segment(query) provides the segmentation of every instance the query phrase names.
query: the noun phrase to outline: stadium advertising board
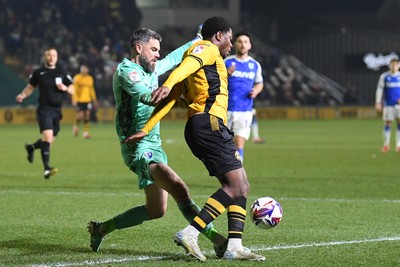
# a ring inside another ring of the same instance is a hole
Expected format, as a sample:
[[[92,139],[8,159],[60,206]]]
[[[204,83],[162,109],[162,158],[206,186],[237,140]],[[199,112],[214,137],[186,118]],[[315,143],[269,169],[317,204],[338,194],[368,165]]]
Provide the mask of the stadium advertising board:
[[[353,118],[364,119],[371,118],[378,118],[379,116],[373,107],[367,106],[363,107],[357,106],[353,107],[350,106],[346,107],[285,107],[257,108],[257,114],[260,119],[273,120],[313,120],[348,119]],[[0,125],[36,123],[36,107],[28,107],[26,108],[0,108]],[[96,115],[98,122],[113,123],[115,115],[115,110],[112,106],[108,108],[99,108],[96,113]],[[176,120],[186,120],[186,109],[178,108],[174,108],[166,115],[165,119]],[[72,124],[75,120],[76,113],[74,108],[70,107],[63,108],[63,118],[61,123],[66,124]]]
[[[345,65],[348,70],[354,70],[354,71],[358,70],[363,71],[361,70],[381,71],[382,68],[386,68],[393,57],[399,55],[399,53],[393,52],[375,52],[377,53],[371,52],[365,52],[367,53],[353,54],[349,54],[345,56]]]

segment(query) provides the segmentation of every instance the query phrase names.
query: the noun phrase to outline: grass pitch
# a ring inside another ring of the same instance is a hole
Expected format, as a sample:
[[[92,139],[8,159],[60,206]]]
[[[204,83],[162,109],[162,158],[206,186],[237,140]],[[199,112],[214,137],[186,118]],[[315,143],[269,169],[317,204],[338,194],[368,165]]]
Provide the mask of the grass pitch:
[[[1,147],[0,164],[0,266],[201,266],[331,266],[400,266],[400,194],[400,154],[393,151],[385,154],[380,153],[382,121],[378,120],[339,120],[334,121],[260,121],[260,133],[267,140],[266,144],[246,144],[244,162],[251,185],[248,207],[256,197],[272,196],[282,204],[284,214],[280,225],[270,230],[259,230],[248,220],[244,235],[244,244],[267,258],[266,263],[230,262],[215,258],[211,245],[204,237],[200,237],[200,245],[208,259],[206,263],[200,263],[184,254],[182,248],[176,246],[172,240],[173,235],[187,224],[171,197],[166,217],[145,223],[137,227],[114,232],[107,237],[99,253],[92,253],[89,248],[89,237],[86,228],[88,220],[105,220],[134,206],[144,204],[144,193],[137,189],[136,178],[123,164],[113,124],[93,124],[91,131],[93,139],[72,138],[71,125],[64,125],[51,151],[51,165],[59,168],[60,172],[49,180],[44,180],[39,150],[35,153],[34,164],[28,164],[23,146],[25,142],[32,142],[39,137],[37,125],[13,126],[0,126]],[[184,141],[183,134],[184,122],[163,121],[161,126],[165,149],[169,157],[170,164],[186,181],[196,202],[201,206],[218,187],[216,179],[208,176],[204,166],[191,154]],[[227,223],[225,213],[214,222],[221,233],[226,234]]]

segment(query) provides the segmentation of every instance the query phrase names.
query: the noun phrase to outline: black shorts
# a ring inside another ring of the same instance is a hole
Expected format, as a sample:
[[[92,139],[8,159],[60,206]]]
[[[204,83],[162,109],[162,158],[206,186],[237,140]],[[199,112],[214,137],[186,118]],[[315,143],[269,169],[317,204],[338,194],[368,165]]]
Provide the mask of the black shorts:
[[[57,135],[60,130],[60,121],[62,118],[61,108],[47,107],[38,107],[36,112],[37,120],[39,124],[40,132],[41,133],[45,130],[53,129],[53,136],[57,136]]]
[[[193,154],[203,162],[211,176],[219,176],[229,171],[241,168],[242,165],[240,156],[234,144],[233,137],[233,133],[228,130],[221,119],[207,113],[203,113],[192,116],[187,122],[185,128],[185,138],[187,143]]]
[[[77,105],[77,111],[85,111],[90,110],[91,103],[89,102],[78,102]]]

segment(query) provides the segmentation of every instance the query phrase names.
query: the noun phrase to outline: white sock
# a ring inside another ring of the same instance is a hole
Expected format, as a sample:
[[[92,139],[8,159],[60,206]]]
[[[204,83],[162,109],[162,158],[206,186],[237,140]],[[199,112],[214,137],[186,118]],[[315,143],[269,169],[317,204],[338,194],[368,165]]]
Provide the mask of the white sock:
[[[182,232],[186,235],[191,235],[198,236],[200,232],[194,227],[190,225],[189,225],[183,229]]]
[[[399,148],[400,146],[400,130],[398,129],[397,128],[396,135],[396,148]]]
[[[390,145],[391,133],[390,129],[388,130],[384,130],[383,133],[384,142],[384,146],[388,146]]]
[[[230,251],[234,251],[243,250],[242,241],[242,239],[240,238],[229,238],[228,241],[227,250]]]
[[[253,140],[260,139],[258,127],[258,123],[252,123],[251,126],[251,131]]]

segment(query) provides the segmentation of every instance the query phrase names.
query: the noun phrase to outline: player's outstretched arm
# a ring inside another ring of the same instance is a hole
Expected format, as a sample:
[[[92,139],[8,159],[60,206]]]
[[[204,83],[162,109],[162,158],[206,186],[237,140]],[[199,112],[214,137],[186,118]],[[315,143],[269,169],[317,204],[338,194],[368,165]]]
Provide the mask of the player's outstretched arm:
[[[123,143],[127,143],[131,144],[132,143],[136,143],[142,140],[147,134],[147,133],[143,131],[139,131],[135,133],[122,141],[120,142]]]
[[[154,104],[156,104],[168,96],[171,90],[167,87],[166,86],[162,86],[152,92],[152,96],[150,102]]]
[[[24,89],[23,89],[21,93],[16,96],[16,100],[18,103],[22,103],[25,98],[29,97],[32,93],[34,89],[34,85],[33,87],[29,82]]]
[[[152,113],[152,114],[145,125],[142,130],[137,132],[123,140],[121,143],[136,143],[143,139],[154,127],[169,111],[174,105],[181,95],[182,93],[182,87],[178,85],[178,86],[173,87],[169,94],[165,99],[161,100],[159,104],[155,108]]]

